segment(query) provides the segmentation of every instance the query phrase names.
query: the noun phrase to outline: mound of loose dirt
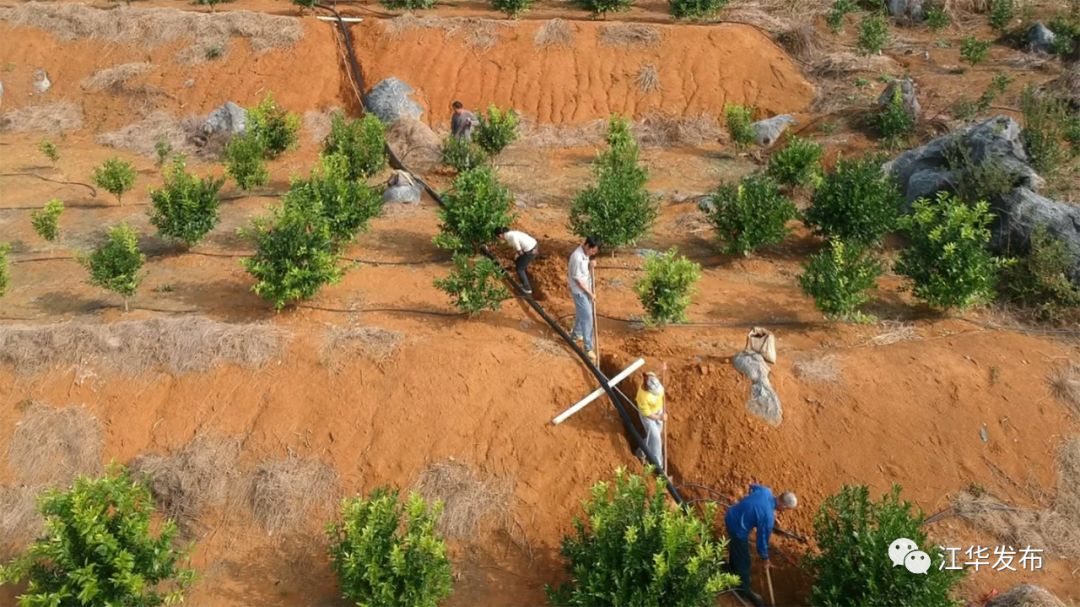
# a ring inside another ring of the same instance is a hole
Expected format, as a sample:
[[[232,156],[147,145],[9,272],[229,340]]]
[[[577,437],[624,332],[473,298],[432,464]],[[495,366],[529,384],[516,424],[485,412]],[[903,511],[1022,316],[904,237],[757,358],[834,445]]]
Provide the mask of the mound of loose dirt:
[[[84,119],[82,110],[76,104],[66,101],[62,101],[43,105],[34,105],[11,110],[0,116],[0,130],[13,132],[42,131],[53,133],[75,130],[82,128]]]
[[[148,157],[156,157],[156,144],[163,139],[170,145],[174,153],[182,153],[188,155],[198,154],[202,149],[193,143],[193,136],[200,134],[199,129],[200,122],[197,118],[178,119],[166,112],[158,111],[153,113],[145,119],[125,126],[118,130],[104,133],[96,137],[97,143],[118,149],[132,151]]]

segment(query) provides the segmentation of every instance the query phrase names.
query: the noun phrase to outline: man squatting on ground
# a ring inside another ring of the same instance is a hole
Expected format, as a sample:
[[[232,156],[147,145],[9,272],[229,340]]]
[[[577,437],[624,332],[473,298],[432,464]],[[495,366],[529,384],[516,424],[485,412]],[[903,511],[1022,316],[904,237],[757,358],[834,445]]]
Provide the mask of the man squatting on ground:
[[[532,288],[526,272],[527,268],[536,258],[538,251],[536,239],[523,232],[510,229],[506,227],[501,227],[496,230],[496,234],[502,238],[515,252],[515,265],[516,273],[526,293],[532,295]]]
[[[453,113],[451,120],[451,129],[453,137],[459,140],[463,140],[467,142],[471,141],[471,133],[473,128],[479,124],[475,114],[468,110],[465,110],[462,102],[455,100],[452,104]]]
[[[571,253],[568,265],[568,282],[575,309],[575,322],[570,334],[574,340],[582,340],[587,354],[595,365],[596,357],[594,350],[593,319],[593,303],[594,295],[592,280],[592,272],[595,262],[592,258],[599,252],[600,242],[598,238],[590,236]]]
[[[774,528],[776,513],[795,508],[798,502],[795,494],[789,491],[781,494],[778,501],[769,487],[751,483],[749,495],[730,507],[725,516],[725,523],[729,540],[729,560],[727,567],[730,572],[739,576],[742,582],[736,591],[756,606],[761,607],[765,604],[761,597],[752,591],[750,583],[751,565],[751,555],[749,545],[749,536],[751,529],[757,529],[756,542],[759,555],[766,569],[771,568],[768,551],[769,540]]]
[[[655,459],[662,471],[664,466],[662,439],[663,425],[667,417],[664,405],[665,395],[665,389],[657,375],[652,372],[645,372],[643,376],[642,384],[637,391],[636,402],[643,426],[645,430],[645,445],[648,451]]]

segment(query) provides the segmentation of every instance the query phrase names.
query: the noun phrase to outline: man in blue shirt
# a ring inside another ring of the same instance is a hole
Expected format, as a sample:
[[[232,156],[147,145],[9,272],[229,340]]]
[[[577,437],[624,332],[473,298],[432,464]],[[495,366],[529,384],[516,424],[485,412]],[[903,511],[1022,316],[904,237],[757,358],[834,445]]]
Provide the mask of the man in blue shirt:
[[[793,492],[783,492],[777,500],[769,487],[757,484],[750,484],[750,494],[729,508],[725,516],[725,521],[729,542],[729,555],[728,570],[741,578],[741,585],[737,591],[757,607],[764,607],[764,602],[761,597],[752,591],[750,585],[751,557],[749,545],[749,536],[752,529],[757,529],[756,538],[757,549],[766,569],[771,567],[768,554],[768,543],[774,527],[776,513],[795,508],[798,500]]]

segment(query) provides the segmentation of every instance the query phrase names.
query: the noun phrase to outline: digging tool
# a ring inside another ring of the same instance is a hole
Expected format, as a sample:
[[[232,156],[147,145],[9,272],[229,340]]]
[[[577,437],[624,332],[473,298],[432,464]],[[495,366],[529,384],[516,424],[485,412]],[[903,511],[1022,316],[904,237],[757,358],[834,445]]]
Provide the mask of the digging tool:
[[[591,298],[593,322],[593,336],[595,360],[595,363],[598,367],[600,363],[600,358],[598,340],[598,324],[596,300],[596,291],[595,266],[593,266],[590,276],[593,297]]]
[[[770,606],[775,607],[776,603],[775,599],[773,586],[771,578],[771,567],[766,567],[764,568],[770,600]]]
[[[664,418],[662,424],[663,433],[662,440],[662,452],[664,475],[668,477],[668,450],[667,429],[668,425],[667,421],[667,408],[669,402],[667,392],[667,365],[666,361],[662,363],[661,376],[661,384],[664,389],[664,406],[663,410]]]

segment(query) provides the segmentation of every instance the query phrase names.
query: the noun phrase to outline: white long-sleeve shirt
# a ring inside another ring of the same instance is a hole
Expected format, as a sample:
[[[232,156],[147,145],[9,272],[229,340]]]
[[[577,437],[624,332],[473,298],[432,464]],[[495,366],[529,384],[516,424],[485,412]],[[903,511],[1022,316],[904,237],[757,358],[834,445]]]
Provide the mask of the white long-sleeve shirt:
[[[578,246],[573,252],[569,258],[568,271],[568,279],[569,287],[572,293],[581,295],[585,293],[578,283],[578,278],[587,285],[590,285],[590,279],[589,258],[582,246]]]
[[[537,240],[525,233],[520,231],[511,230],[502,234],[502,238],[520,255],[532,251],[537,245]]]

